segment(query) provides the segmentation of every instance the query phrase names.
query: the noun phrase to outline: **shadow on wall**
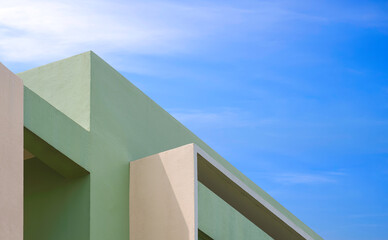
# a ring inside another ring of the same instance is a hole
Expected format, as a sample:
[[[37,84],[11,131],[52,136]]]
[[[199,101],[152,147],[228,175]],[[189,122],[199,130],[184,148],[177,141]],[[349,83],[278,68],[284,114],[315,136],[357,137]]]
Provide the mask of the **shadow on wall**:
[[[89,175],[77,178],[69,179],[62,176],[53,170],[36,158],[25,160],[24,165],[24,240],[67,240],[71,239],[84,240],[89,240],[90,202],[90,180]]]
[[[159,156],[154,156],[156,158],[142,163],[153,165],[151,168],[145,168],[153,170],[144,173],[149,176],[142,176],[134,178],[131,183],[131,194],[136,193],[138,196],[136,206],[141,203],[141,210],[136,212],[136,214],[131,214],[130,222],[132,228],[136,229],[135,233],[131,231],[131,239],[136,240],[149,240],[158,239],[181,240],[187,240],[192,239],[188,224],[184,214],[184,206],[180,206],[183,200],[179,201],[174,190],[182,190],[174,187],[168,173],[163,165],[162,160]],[[138,208],[133,205],[132,204],[129,211],[133,211]],[[144,228],[143,222],[147,220],[147,227]],[[151,178],[149,174],[153,175]]]

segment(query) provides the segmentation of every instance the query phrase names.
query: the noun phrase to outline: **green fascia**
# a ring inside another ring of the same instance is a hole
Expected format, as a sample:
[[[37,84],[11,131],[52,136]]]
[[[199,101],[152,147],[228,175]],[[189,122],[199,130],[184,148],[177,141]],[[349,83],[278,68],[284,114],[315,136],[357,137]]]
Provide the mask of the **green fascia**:
[[[129,239],[129,162],[154,154],[191,143],[196,144],[289,219],[315,239],[323,239],[287,210],[264,191],[229,163],[200,139],[142,92],[103,60],[91,51],[18,74],[25,83],[24,101],[25,127],[90,173],[90,238],[95,240],[116,239]]]

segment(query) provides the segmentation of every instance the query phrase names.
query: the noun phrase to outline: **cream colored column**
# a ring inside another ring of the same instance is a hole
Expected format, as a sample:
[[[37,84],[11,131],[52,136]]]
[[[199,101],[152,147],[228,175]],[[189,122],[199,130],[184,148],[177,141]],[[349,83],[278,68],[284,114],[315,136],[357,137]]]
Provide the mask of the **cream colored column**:
[[[196,240],[198,232],[197,213],[197,174],[196,157],[194,153],[194,145],[190,144],[181,147],[147,157],[130,163],[130,240]]]
[[[22,80],[0,63],[0,240],[23,240],[23,85]]]

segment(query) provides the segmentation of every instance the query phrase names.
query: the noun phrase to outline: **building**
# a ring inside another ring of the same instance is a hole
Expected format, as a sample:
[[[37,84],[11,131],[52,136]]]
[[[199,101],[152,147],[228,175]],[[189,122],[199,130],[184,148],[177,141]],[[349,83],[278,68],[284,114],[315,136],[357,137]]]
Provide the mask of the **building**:
[[[20,73],[16,75],[0,65],[0,187],[0,240],[58,240],[153,240],[157,239],[180,240],[213,239],[228,240],[277,239],[323,239],[229,163],[94,53],[88,52]]]

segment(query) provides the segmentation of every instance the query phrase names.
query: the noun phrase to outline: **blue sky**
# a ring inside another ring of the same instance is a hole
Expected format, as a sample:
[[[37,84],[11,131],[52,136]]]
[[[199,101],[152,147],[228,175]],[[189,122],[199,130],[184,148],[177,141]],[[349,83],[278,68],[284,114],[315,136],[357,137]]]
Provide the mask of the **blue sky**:
[[[0,10],[0,60],[12,70],[18,72],[92,49],[217,151],[308,225],[326,239],[388,239],[388,9],[388,3],[384,1],[245,1],[110,1],[106,0],[82,1],[50,1],[2,0]]]

